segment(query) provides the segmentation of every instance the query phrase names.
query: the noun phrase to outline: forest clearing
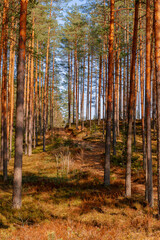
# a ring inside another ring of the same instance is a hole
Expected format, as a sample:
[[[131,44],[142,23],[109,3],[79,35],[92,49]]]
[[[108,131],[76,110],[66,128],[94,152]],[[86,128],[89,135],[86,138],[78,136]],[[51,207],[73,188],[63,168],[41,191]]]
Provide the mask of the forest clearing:
[[[42,239],[51,240],[93,239],[97,240],[110,239],[160,239],[160,0],[55,0],[0,0],[0,240]]]

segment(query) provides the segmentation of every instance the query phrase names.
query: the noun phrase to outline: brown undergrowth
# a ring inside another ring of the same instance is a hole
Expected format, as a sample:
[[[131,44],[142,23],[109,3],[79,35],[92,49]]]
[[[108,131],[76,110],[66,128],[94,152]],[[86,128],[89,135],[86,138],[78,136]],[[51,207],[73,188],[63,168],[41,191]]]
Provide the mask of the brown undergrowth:
[[[103,182],[104,144],[102,136],[102,129],[95,125],[91,132],[86,135],[86,131],[77,130],[73,128],[69,130],[60,129],[53,134],[48,133],[46,152],[42,153],[42,146],[39,140],[39,145],[35,150],[31,157],[24,156],[23,163],[23,205],[21,210],[17,211],[12,209],[12,191],[13,169],[13,158],[9,164],[9,178],[7,184],[4,185],[1,176],[0,183],[0,240],[23,240],[27,239],[36,240],[71,240],[84,239],[82,240],[139,239],[160,239],[160,224],[156,217],[156,189],[155,192],[155,208],[150,209],[144,200],[144,175],[142,167],[141,136],[137,134],[137,151],[133,154],[132,165],[132,199],[126,199],[124,193],[125,163],[125,157],[123,153],[123,137],[121,134],[117,142],[117,153],[116,157],[112,157],[111,174],[111,186],[104,189]],[[156,164],[154,161],[154,185],[156,188]]]

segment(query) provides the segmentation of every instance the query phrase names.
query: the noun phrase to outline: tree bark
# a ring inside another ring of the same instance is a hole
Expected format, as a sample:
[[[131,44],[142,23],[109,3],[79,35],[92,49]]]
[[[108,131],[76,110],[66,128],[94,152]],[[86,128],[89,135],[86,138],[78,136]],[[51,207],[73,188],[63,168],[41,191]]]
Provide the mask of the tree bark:
[[[129,100],[128,119],[128,124],[127,143],[127,155],[126,174],[126,184],[125,189],[126,193],[126,197],[131,197],[131,164],[132,146],[132,128],[134,109],[134,105],[135,87],[135,69],[136,57],[137,41],[138,23],[138,16],[139,4],[139,0],[135,0],[135,10],[134,25],[134,29],[132,47],[132,57],[131,64],[130,83],[130,96]]]
[[[92,83],[93,69],[93,51],[91,54],[91,79],[90,92],[90,130],[91,132],[91,127],[92,113]]]
[[[143,48],[142,37],[142,33],[140,33],[140,77],[141,93],[141,111],[142,127],[142,134],[143,150],[143,169],[146,170],[146,152],[145,135],[145,127],[144,110],[144,77],[143,62],[144,62],[143,59]],[[142,22],[140,17],[140,27],[142,30]]]
[[[102,82],[101,84],[102,80],[102,54],[100,54],[99,59],[99,84],[98,99],[98,125],[100,125],[101,117],[101,86]]]
[[[2,77],[2,150],[3,168],[3,180],[6,181],[7,179],[7,173],[8,157],[7,150],[8,146],[7,127],[7,51],[8,33],[8,18],[9,2],[8,0],[4,0],[3,11],[3,21],[2,25],[3,39],[3,43],[2,47],[3,51],[3,58]]]
[[[155,38],[155,55],[156,73],[157,93],[157,160],[158,168],[157,166],[158,180],[158,217],[160,220],[160,0],[155,0]]]
[[[150,19],[150,0],[147,0],[146,3],[146,139],[147,159],[147,182],[146,186],[148,189],[148,201],[150,206],[152,207],[153,205],[153,192],[152,167],[151,140],[151,70],[150,72],[151,64],[150,58],[151,54],[151,50],[150,33],[150,26],[151,28]]]
[[[107,111],[106,128],[106,132],[105,151],[105,158],[104,177],[104,182],[105,186],[110,185],[110,155],[111,137],[111,123],[112,105],[112,101],[113,83],[113,51],[114,31],[114,0],[111,0],[110,3],[111,3],[110,12],[110,24],[109,43],[109,51],[108,70],[108,88],[107,107]]]
[[[33,108],[34,106],[33,100],[34,101],[33,95],[34,93],[34,15],[33,18],[33,23],[32,21],[33,27],[32,33],[31,50],[31,68],[30,83],[29,100],[29,127],[28,144],[28,155],[31,156],[32,154],[32,144],[33,130],[34,116],[33,118],[34,114]]]
[[[46,61],[45,78],[44,90],[44,94],[43,98],[44,96],[43,117],[43,151],[45,152],[46,145],[46,141],[45,137],[46,133],[47,119],[47,114],[48,116],[47,112],[48,106],[47,107],[48,101],[47,103],[48,99],[47,101],[48,98],[47,93],[48,80],[49,80],[48,76],[49,60],[49,55],[50,39],[50,25],[48,28],[48,39],[47,44]],[[50,11],[50,20],[51,18],[51,9]],[[51,6],[52,8],[52,3],[53,1],[51,0]]]
[[[24,118],[23,114],[24,94],[24,87],[25,67],[25,53],[26,33],[26,28],[27,12],[27,8],[28,0],[21,0],[20,19],[20,27],[19,48],[18,60],[17,81],[17,90],[16,111],[16,126],[15,147],[15,152],[14,171],[13,192],[13,208],[19,209],[21,206],[21,201],[22,181],[22,166],[23,146],[23,122]]]
[[[81,118],[82,122],[82,131],[84,128],[84,90],[85,76],[85,44],[84,47],[84,53],[83,68],[83,82],[82,97],[81,106],[81,110],[82,120]]]
[[[86,120],[90,119],[89,118],[89,89],[90,75],[90,54],[88,49],[88,72],[87,87],[87,95],[86,110]]]

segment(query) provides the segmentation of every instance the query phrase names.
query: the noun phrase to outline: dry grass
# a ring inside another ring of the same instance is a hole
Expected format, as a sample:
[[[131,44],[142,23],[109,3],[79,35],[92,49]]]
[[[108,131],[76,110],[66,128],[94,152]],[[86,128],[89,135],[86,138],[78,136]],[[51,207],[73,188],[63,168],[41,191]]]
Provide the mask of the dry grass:
[[[74,139],[68,138],[68,132],[61,131],[55,138],[48,136],[47,147],[47,152],[42,153],[42,146],[37,147],[31,157],[24,157],[23,164],[23,206],[21,210],[17,211],[12,209],[12,190],[13,168],[13,158],[9,165],[9,178],[6,186],[2,182],[2,176],[0,180],[0,240],[54,240],[52,239],[61,240],[76,240],[81,239],[85,240],[136,239],[160,239],[160,224],[156,217],[156,204],[154,209],[149,209],[144,200],[144,176],[142,168],[142,156],[140,150],[141,140],[139,135],[137,139],[137,151],[134,155],[133,162],[133,186],[132,190],[133,196],[131,199],[126,199],[124,195],[124,180],[125,170],[123,165],[122,150],[122,136],[118,141],[117,158],[112,158],[111,179],[111,186],[107,188],[103,188],[103,176],[104,146],[103,139],[96,140],[92,139],[86,142],[82,140],[83,135],[78,134]],[[102,133],[98,130],[97,137]],[[154,176],[154,183],[157,177]]]

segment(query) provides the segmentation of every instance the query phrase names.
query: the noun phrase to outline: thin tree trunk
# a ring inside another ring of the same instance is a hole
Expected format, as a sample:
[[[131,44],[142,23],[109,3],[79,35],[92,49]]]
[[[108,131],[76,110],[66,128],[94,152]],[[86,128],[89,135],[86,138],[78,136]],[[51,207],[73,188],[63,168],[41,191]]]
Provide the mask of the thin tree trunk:
[[[38,144],[38,121],[37,122],[38,118],[38,39],[37,42],[37,50],[36,63],[36,67],[35,82],[35,106],[34,115],[34,119],[35,125],[34,123],[35,128],[35,132],[34,136],[35,134],[34,143],[34,149]]]
[[[82,131],[84,128],[84,90],[85,76],[85,44],[84,46],[84,54],[83,69],[83,84],[82,97],[81,108],[82,122]]]
[[[142,134],[143,150],[143,169],[146,170],[146,153],[145,136],[145,128],[144,111],[144,78],[143,61],[143,48],[142,39],[142,35],[140,32],[140,77],[141,93],[141,110],[142,126]],[[142,23],[140,18],[140,27],[142,30]]]
[[[2,150],[3,168],[3,180],[6,181],[7,179],[7,172],[8,158],[7,149],[8,145],[7,128],[7,51],[8,33],[8,18],[9,2],[8,0],[4,0],[3,11],[3,20],[2,26],[3,30],[2,31],[4,35],[3,36],[3,59],[2,78],[2,142],[3,142],[2,146],[3,146]]]
[[[122,61],[120,57],[120,79],[119,77],[120,85],[120,89],[119,104],[119,119],[122,119]]]
[[[48,76],[49,60],[49,54],[50,38],[50,25],[48,28],[48,39],[47,44],[46,61],[45,77],[44,92],[44,104],[43,109],[44,107],[43,112],[43,150],[45,153],[46,147],[46,143],[45,134],[46,136],[47,117],[48,113],[47,115],[47,98],[48,100],[47,92],[48,80],[49,80]],[[51,0],[51,4],[50,6],[52,9],[52,3],[53,1]],[[51,18],[51,8],[50,10],[50,20]]]
[[[71,128],[71,83],[70,68],[70,52],[68,52],[68,120],[69,128]]]
[[[87,103],[86,108],[86,120],[90,119],[89,118],[89,89],[90,75],[90,54],[88,49],[88,73],[87,88],[87,100],[86,105]]]
[[[14,35],[12,30],[11,38],[10,51],[10,74],[9,78],[10,84],[10,105],[11,103],[10,108],[10,130],[9,128],[10,134],[9,133],[10,137],[10,142],[9,146],[10,144],[9,155],[9,159],[11,158],[12,148],[12,144],[13,128],[13,121],[14,105],[14,71],[15,57],[14,42],[16,39],[15,33]],[[12,27],[14,26],[14,22],[13,21]]]
[[[106,57],[105,54],[106,56],[105,51],[106,51],[105,46],[105,42],[103,45],[103,52],[104,50],[103,57],[103,140],[104,138],[105,124],[104,125],[105,121],[105,83],[106,69],[105,68],[106,64],[105,59],[106,61]]]
[[[93,69],[93,51],[91,54],[91,79],[90,92],[90,130],[91,132],[91,127],[92,113],[92,83]]]
[[[102,56],[100,53],[99,60],[99,85],[98,100],[98,125],[100,125],[101,117],[101,89],[102,75]]]
[[[125,127],[126,123],[126,113],[127,103],[126,105],[127,99],[126,84],[126,64],[125,57],[124,57],[123,72],[123,122]]]
[[[76,42],[75,53],[75,72],[76,86],[76,129],[78,129],[78,64],[77,60],[78,62],[77,57],[77,44]]]
[[[113,154],[115,157],[116,153],[116,111],[117,107],[116,96],[116,88],[115,84],[116,86],[115,82],[116,74],[115,69],[116,71],[117,66],[115,66],[114,69],[115,77],[113,79]],[[114,65],[118,65],[117,64],[116,61]],[[116,60],[117,62],[117,59]]]
[[[29,100],[29,128],[28,145],[28,155],[31,156],[32,154],[32,144],[33,130],[34,116],[33,118],[34,113],[33,108],[34,104],[33,101],[34,97],[33,99],[34,87],[34,15],[33,17],[33,23],[32,38],[31,49],[32,47],[31,52],[31,70],[30,83]]]
[[[55,71],[55,46],[53,46],[53,66],[52,81],[52,97],[51,112],[51,129],[53,132],[54,124],[54,115],[53,110],[54,112],[53,108],[54,110],[54,85]],[[70,84],[70,95],[71,93],[71,82]],[[71,95],[70,97],[70,107],[71,105]],[[71,118],[71,116],[69,117]],[[71,121],[71,119],[69,120]]]
[[[151,28],[150,19],[150,0],[147,0],[146,5],[146,139],[147,159],[147,182],[146,186],[148,189],[148,201],[150,206],[152,207],[153,205],[153,192],[152,167],[151,140],[151,78],[150,63],[151,65],[150,59],[151,51],[150,32],[150,26]]]
[[[75,122],[75,68],[74,66],[74,71],[73,84],[73,125]],[[71,52],[71,73],[72,71],[72,50]],[[75,64],[75,60],[74,58],[74,62]]]
[[[96,100],[95,98],[95,118],[97,119],[98,118],[97,109],[98,108],[97,105],[98,107],[97,100],[97,91],[98,87],[97,84],[98,86],[97,81],[97,62],[96,60],[95,67],[95,82],[96,80],[95,91],[96,92],[95,96]]]
[[[30,87],[29,89],[30,81],[30,61],[31,57],[29,52],[28,59],[28,67],[27,82],[27,86],[26,101],[26,108],[25,123],[25,155],[27,155],[28,151],[28,135],[29,119],[29,91]],[[30,48],[30,43],[29,46]]]
[[[136,151],[136,115],[137,101],[137,96],[138,86],[139,76],[138,69],[139,63],[138,58],[137,56],[137,61],[136,74],[135,89],[135,96],[134,111],[134,131],[133,129],[134,133],[134,151]]]
[[[157,160],[158,168],[157,166],[158,180],[158,217],[160,220],[160,0],[155,0],[155,38],[155,59],[156,71],[157,93]]]
[[[42,120],[41,111],[42,113],[44,112],[40,110],[42,110],[42,100],[43,102],[42,93],[42,84],[41,79],[42,81],[41,72],[41,58],[39,61],[39,133],[41,138],[42,134]]]
[[[116,86],[115,84],[116,90],[116,126],[117,136],[119,136],[119,86],[120,78],[119,74],[120,76],[119,71],[120,62],[119,58],[120,54],[120,50],[118,48],[117,53],[117,66],[116,73],[117,71],[116,78]]]

